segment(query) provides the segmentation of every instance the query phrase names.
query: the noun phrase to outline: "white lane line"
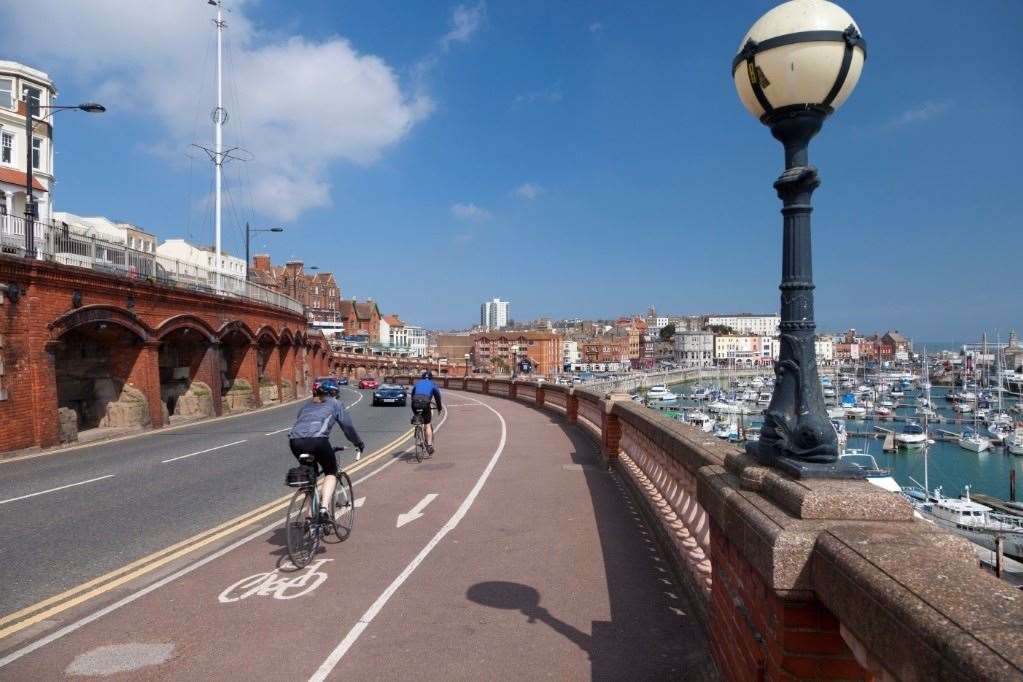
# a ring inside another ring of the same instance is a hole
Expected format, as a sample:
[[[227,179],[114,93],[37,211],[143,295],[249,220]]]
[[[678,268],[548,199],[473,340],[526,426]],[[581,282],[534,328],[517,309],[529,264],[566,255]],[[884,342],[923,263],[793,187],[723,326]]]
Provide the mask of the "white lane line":
[[[439,496],[435,493],[429,493],[408,512],[397,515],[396,527],[399,528],[423,516],[423,509]]]
[[[73,487],[84,485],[93,482],[114,477],[114,474],[102,476],[83,481],[62,486],[21,496],[0,501],[0,504],[5,504],[61,490]]]
[[[287,427],[278,430],[263,434],[266,436],[270,436],[285,432],[290,430],[291,427]]]
[[[247,442],[247,440],[241,440],[230,443],[217,446],[203,450],[163,460],[162,463],[167,463],[194,456],[206,453]]]
[[[501,425],[501,436],[498,446],[487,465],[472,489],[455,512],[447,522],[374,602],[311,677],[309,681],[322,681],[329,675],[393,595],[445,536],[455,528],[468,512],[496,465],[505,447],[507,434],[506,422],[497,410],[486,404],[470,398],[484,406],[498,417]]]
[[[405,450],[403,450],[373,471],[368,473],[360,478],[353,481],[353,485],[359,484],[381,472],[401,459],[401,454],[404,454]],[[443,427],[449,414],[445,412],[441,420],[434,429],[435,435]]]
[[[196,562],[184,567],[178,571],[116,602],[58,630],[0,659],[1,668],[46,645],[69,634],[118,609],[219,558],[238,547],[267,533],[277,528],[282,523],[278,520],[272,524],[261,529]]]

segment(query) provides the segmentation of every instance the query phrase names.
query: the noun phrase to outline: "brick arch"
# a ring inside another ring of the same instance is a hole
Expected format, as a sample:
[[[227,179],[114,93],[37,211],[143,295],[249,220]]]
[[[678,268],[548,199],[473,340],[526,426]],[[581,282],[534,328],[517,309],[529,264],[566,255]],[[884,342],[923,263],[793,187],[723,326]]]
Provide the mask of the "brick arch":
[[[222,340],[229,334],[236,331],[244,335],[249,343],[255,342],[256,337],[249,326],[244,321],[238,320],[233,320],[221,326],[217,332],[217,339]]]
[[[255,332],[254,336],[258,343],[264,337],[269,337],[273,345],[276,345],[281,342],[281,338],[273,328],[271,325],[263,325]]]
[[[129,310],[116,306],[101,304],[94,304],[81,307],[68,312],[58,317],[48,325],[52,339],[58,339],[73,330],[86,325],[97,323],[115,324],[127,330],[143,341],[151,340],[154,331],[144,322]]]
[[[174,332],[180,329],[191,329],[197,331],[205,337],[207,341],[212,342],[216,341],[217,337],[217,332],[203,319],[194,315],[188,314],[182,314],[168,318],[157,326],[156,333],[157,338],[162,339]]]
[[[285,327],[279,335],[279,343],[282,345],[291,345],[293,346],[298,345],[295,340],[295,336],[289,328]]]

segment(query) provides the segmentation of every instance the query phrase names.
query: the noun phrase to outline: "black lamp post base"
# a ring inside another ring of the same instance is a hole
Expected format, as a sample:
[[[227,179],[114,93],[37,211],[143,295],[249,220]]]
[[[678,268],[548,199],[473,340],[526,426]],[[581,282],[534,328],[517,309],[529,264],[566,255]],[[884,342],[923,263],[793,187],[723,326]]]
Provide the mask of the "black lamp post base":
[[[760,441],[746,444],[746,453],[760,463],[769,466],[779,469],[796,479],[824,479],[857,480],[865,479],[865,472],[861,467],[838,460],[833,462],[809,462],[778,454],[770,447]]]

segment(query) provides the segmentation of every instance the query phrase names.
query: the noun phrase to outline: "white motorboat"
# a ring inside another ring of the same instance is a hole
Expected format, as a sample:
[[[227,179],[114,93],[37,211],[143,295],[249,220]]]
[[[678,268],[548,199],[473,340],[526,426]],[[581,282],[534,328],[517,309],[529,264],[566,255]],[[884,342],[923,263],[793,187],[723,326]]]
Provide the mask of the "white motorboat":
[[[960,413],[967,413],[973,411],[973,405],[968,402],[964,402],[960,401],[953,405],[953,411]]]
[[[772,392],[768,391],[762,391],[758,394],[757,405],[765,407],[769,405],[772,397]]]
[[[897,444],[904,448],[916,448],[926,446],[927,436],[922,426],[914,422],[908,422],[899,433],[894,434],[894,438]]]
[[[732,421],[720,421],[714,426],[712,434],[716,437],[727,440],[737,439],[738,435],[738,426],[736,422]]]
[[[878,403],[879,407],[890,408],[895,408],[895,403],[890,399],[886,397],[881,399]]]
[[[701,411],[697,410],[697,411],[690,412],[685,415],[685,422],[705,432],[709,432],[713,430],[715,423],[714,418]]]
[[[1015,558],[1023,557],[1023,517],[994,512],[990,507],[970,500],[968,485],[962,497],[954,499],[942,497],[941,487],[936,488],[931,495],[927,495],[922,491],[914,489],[905,491],[908,497],[923,518],[962,536],[992,551],[996,551],[996,538],[1002,537],[1004,553]]]
[[[1014,455],[1023,455],[1023,428],[1016,428],[1013,434],[1007,437],[1004,442],[1008,452]]]
[[[892,412],[892,409],[883,405],[879,405],[874,409],[874,413],[876,417],[885,418],[891,416]]]
[[[860,450],[851,448],[843,450],[839,457],[840,462],[854,465],[862,469],[868,482],[889,492],[902,493],[902,488],[892,476],[890,470],[879,467],[874,457]]]
[[[839,406],[835,407],[828,407],[826,411],[829,418],[833,420],[838,419],[844,418],[846,413],[845,408]]]
[[[979,434],[971,428],[967,427],[960,435],[957,441],[958,445],[963,448],[975,452],[981,452],[991,448],[991,441]]]
[[[846,417],[853,418],[863,418],[866,414],[866,408],[859,405],[843,406]]]
[[[647,400],[670,401],[674,401],[678,399],[678,395],[672,392],[664,385],[655,385],[647,391]]]

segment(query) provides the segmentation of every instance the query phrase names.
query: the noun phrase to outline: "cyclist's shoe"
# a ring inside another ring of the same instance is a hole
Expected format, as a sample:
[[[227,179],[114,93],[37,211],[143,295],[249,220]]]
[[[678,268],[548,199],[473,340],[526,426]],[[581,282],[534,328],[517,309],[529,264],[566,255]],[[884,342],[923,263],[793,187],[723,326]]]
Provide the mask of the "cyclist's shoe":
[[[362,450],[360,449],[356,449],[355,452],[355,461],[359,461],[361,458],[362,454]]]
[[[434,453],[434,446],[432,445],[427,445],[426,448],[429,455],[432,456]]]
[[[332,519],[329,511],[326,507],[321,507],[319,513],[319,519],[321,523],[331,523]]]

